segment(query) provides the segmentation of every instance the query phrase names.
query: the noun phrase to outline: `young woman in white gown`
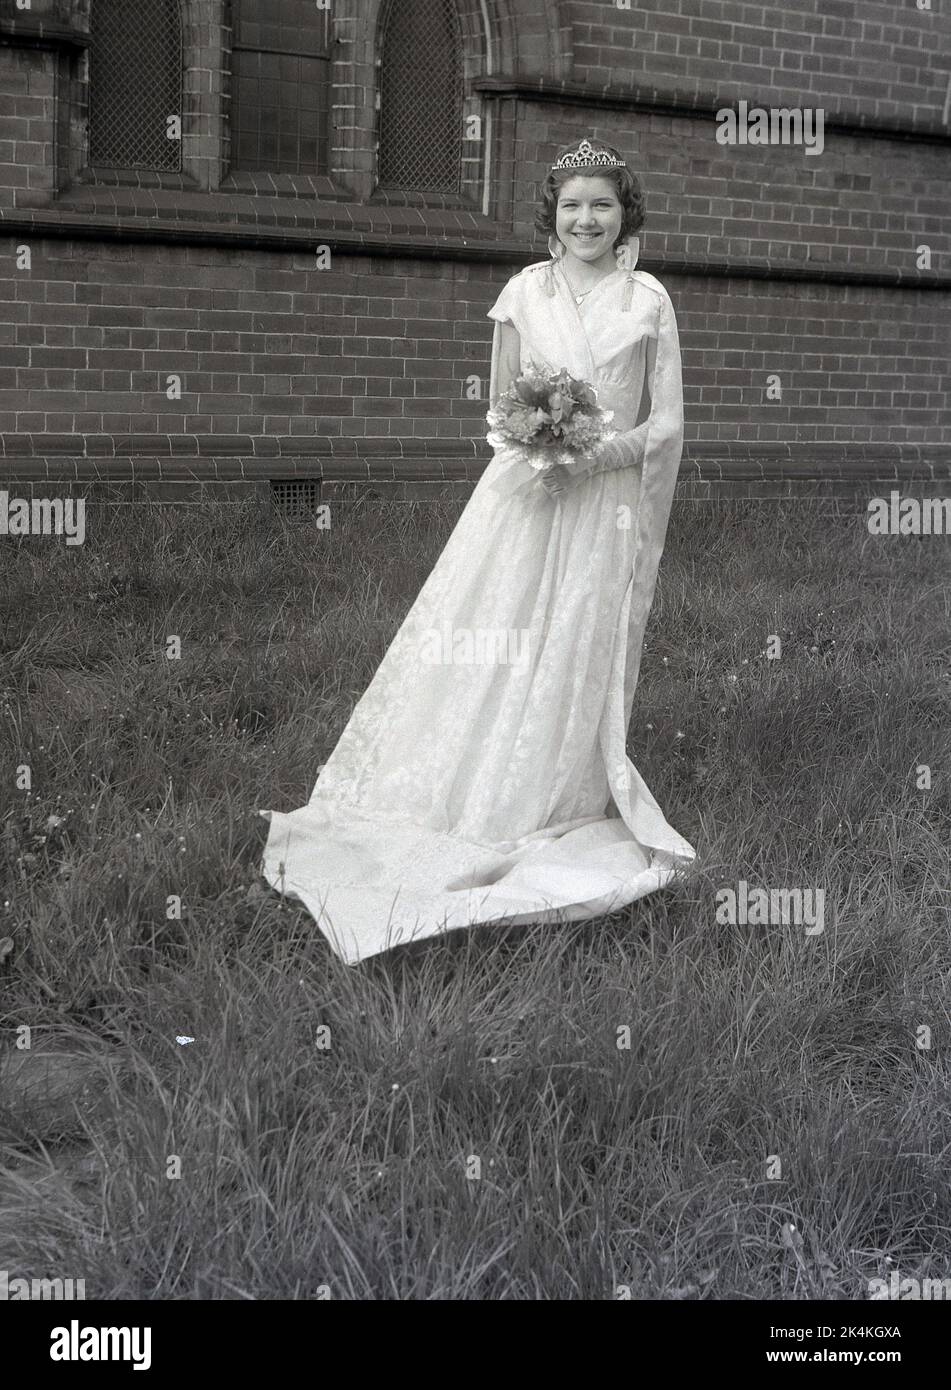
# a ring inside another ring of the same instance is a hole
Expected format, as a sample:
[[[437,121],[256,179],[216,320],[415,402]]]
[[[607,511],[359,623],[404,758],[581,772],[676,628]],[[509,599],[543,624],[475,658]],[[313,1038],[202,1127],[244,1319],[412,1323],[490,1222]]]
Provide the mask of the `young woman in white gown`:
[[[637,180],[614,149],[586,140],[560,156],[546,178],[537,225],[550,232],[551,261],[530,265],[507,282],[493,308],[490,404],[528,362],[568,371],[593,385],[618,437],[543,480],[512,450],[496,450],[429,577],[326,762],[307,805],[288,813],[262,811],[270,822],[262,872],[272,887],[304,903],[338,954],[351,964],[404,942],[475,924],[581,920],[617,909],[665,885],[696,856],[693,847],[670,826],[625,750],[644,634],[681,456],[683,419],[679,341],[671,302],[659,280],[635,269],[643,205]]]

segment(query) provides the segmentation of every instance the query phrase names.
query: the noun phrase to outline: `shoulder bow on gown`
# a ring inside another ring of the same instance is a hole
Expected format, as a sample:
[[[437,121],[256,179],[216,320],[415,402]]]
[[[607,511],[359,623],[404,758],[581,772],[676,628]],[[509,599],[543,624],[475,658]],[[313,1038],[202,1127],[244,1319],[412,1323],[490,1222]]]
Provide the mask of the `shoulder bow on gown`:
[[[400,943],[479,923],[581,920],[615,910],[661,887],[696,856],[692,846],[671,827],[626,752],[626,732],[680,458],[683,426],[680,354],[674,313],[663,285],[645,272],[617,270],[577,304],[559,264],[532,265],[509,280],[489,314],[495,321],[489,398],[497,397],[501,321],[511,321],[520,334],[522,360],[567,370],[593,384],[630,451],[631,465],[596,473],[551,499],[538,482],[526,489],[510,456],[497,452],[479,480],[450,538],[321,772],[307,805],[290,812],[261,812],[270,819],[262,872],[272,887],[303,901],[338,954],[351,964]]]

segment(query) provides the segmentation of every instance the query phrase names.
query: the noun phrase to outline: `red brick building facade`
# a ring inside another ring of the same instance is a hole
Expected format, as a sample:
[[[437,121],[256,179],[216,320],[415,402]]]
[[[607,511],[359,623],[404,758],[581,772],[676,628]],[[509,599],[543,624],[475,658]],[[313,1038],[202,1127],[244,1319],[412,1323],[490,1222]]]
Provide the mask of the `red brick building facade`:
[[[491,322],[485,315],[508,276],[548,252],[532,225],[537,187],[558,147],[587,134],[618,146],[641,175],[648,199],[640,262],[669,288],[683,344],[687,427],[684,482],[702,497],[716,479],[762,479],[776,493],[809,479],[948,480],[951,358],[951,8],[941,0],[797,0],[783,7],[730,0],[224,0],[0,0],[0,477],[5,481],[206,484],[266,488],[273,479],[371,479],[397,493],[477,477],[490,453],[484,441]],[[823,144],[722,142],[724,111],[786,109],[822,117]]]

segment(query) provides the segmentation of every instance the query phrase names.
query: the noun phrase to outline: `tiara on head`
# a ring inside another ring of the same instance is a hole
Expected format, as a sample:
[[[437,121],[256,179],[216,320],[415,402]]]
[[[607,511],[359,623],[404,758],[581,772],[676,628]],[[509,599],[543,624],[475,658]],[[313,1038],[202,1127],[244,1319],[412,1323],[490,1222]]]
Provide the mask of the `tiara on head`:
[[[587,138],[582,138],[576,150],[562,156],[551,166],[551,171],[574,170],[585,168],[625,168],[626,164],[605,150],[596,150]]]

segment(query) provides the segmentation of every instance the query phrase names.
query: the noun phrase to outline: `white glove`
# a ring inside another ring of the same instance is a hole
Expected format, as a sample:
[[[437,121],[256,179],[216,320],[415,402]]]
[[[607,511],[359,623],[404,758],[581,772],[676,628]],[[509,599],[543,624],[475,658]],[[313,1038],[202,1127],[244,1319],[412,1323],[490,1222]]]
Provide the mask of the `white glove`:
[[[642,465],[644,459],[647,433],[647,421],[636,428],[618,435],[597,445],[593,450],[568,464],[567,469],[574,485],[599,474]]]

